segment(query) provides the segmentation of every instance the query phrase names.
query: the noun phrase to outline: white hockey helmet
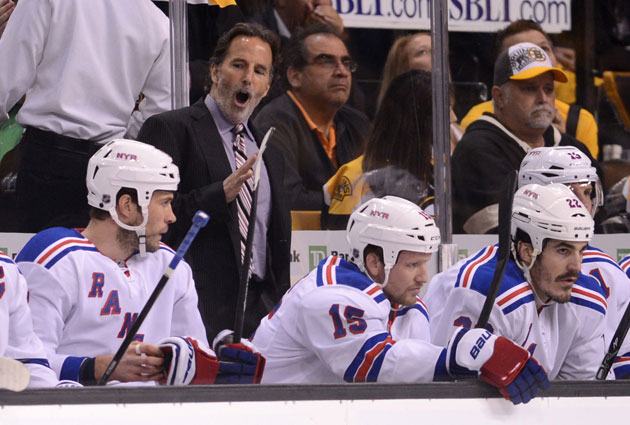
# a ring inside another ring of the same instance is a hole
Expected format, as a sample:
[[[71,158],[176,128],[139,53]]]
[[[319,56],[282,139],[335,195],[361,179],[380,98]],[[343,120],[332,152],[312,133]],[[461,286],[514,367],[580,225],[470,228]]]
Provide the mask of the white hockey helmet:
[[[423,253],[432,253],[438,250],[440,242],[440,233],[432,217],[415,204],[405,199],[393,196],[386,196],[382,198],[373,198],[361,205],[351,214],[347,227],[346,238],[352,250],[353,262],[364,272],[363,252],[366,247],[371,244],[382,248],[385,268],[385,278],[383,286],[387,283],[389,272],[396,262],[400,251],[404,250]]]
[[[604,202],[604,195],[599,177],[588,156],[574,146],[559,146],[557,147],[542,147],[531,150],[523,159],[520,166],[518,182],[519,187],[529,184],[537,184],[546,185],[552,183],[570,184],[574,183],[591,184],[593,188],[591,198],[593,206],[591,215],[595,214],[597,207],[601,207]]]
[[[529,236],[535,251],[542,252],[543,244],[546,239],[552,239],[565,241],[590,242],[594,232],[594,221],[584,205],[569,188],[562,184],[543,185],[534,184],[524,186],[518,189],[514,196],[511,224],[511,236],[514,241],[518,228]]]
[[[148,220],[148,206],[155,190],[176,191],[179,183],[179,171],[169,155],[150,145],[132,140],[120,139],[115,139],[106,144],[91,157],[88,164],[86,179],[88,194],[88,204],[96,208],[108,211],[115,222],[121,227],[128,230],[134,231],[138,234],[140,245],[140,253],[144,253],[146,249],[145,240],[146,225]],[[130,188],[136,190],[144,221],[138,226],[127,225],[119,220],[116,210],[116,198],[120,188]]]

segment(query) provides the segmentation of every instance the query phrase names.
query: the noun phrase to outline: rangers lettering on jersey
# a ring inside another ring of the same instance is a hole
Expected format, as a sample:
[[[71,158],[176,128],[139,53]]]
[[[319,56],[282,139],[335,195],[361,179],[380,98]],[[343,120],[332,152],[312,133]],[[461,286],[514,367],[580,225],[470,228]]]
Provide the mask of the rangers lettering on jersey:
[[[27,280],[30,293],[30,305],[33,312],[33,326],[44,345],[54,371],[65,379],[77,380],[81,364],[85,358],[115,353],[137,317],[175,253],[165,245],[161,244],[159,250],[144,257],[133,255],[121,265],[99,252],[93,244],[74,229],[53,228],[42,231],[32,238],[18,255],[17,260]],[[188,335],[207,344],[206,334],[197,306],[197,296],[190,267],[183,261],[175,272],[155,303],[152,312],[140,328],[136,338],[152,344],[168,336]]]

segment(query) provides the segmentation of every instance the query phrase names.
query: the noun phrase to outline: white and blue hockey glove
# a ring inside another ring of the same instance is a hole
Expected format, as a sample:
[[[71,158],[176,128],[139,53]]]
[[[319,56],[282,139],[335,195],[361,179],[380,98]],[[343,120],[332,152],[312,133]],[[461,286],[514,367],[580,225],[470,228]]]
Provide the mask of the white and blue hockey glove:
[[[243,384],[247,384],[251,383],[258,384],[261,382],[266,360],[249,340],[242,338],[240,343],[232,343],[233,331],[225,329],[216,336],[213,342],[213,347],[219,358],[222,364],[221,375],[222,383]]]
[[[203,347],[196,339],[189,337],[169,337],[159,341],[157,346],[165,353],[165,369],[166,377],[158,382],[162,385],[196,385],[211,384],[215,383],[220,367],[220,363],[210,348]]]
[[[528,351],[506,338],[497,336],[484,329],[468,329],[462,328],[452,338],[447,349],[447,358],[449,362],[449,371],[454,375],[462,372],[462,368],[480,372],[479,379],[499,389],[500,393],[514,404],[526,403],[536,396],[539,389],[546,390],[550,385],[545,371],[530,354]]]

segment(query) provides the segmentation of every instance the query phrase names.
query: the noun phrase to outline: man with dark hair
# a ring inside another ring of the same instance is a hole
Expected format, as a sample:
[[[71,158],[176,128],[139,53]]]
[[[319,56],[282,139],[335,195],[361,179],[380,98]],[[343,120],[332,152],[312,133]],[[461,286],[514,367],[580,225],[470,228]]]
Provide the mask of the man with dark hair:
[[[210,73],[211,85],[209,94],[192,106],[154,116],[144,124],[138,136],[139,140],[152,144],[171,155],[181,171],[181,184],[172,206],[179,219],[165,239],[173,244],[178,244],[185,234],[193,214],[200,208],[211,216],[209,226],[202,229],[188,252],[187,259],[192,268],[199,296],[199,306],[210,341],[222,329],[233,327],[252,196],[252,166],[257,156],[262,135],[249,121],[251,113],[268,91],[279,42],[273,33],[256,24],[237,24],[220,38],[211,61]],[[289,285],[290,218],[283,187],[284,163],[281,151],[270,145],[263,155],[258,196],[256,224],[253,242],[253,273],[250,280],[244,328],[245,336],[253,331],[259,321],[272,307]]]
[[[276,128],[272,141],[284,152],[287,163],[287,173],[285,177],[285,186],[288,193],[291,210],[321,210],[324,205],[322,187],[339,167],[360,155],[369,126],[367,118],[364,114],[346,105],[350,91],[353,72],[356,66],[338,32],[331,27],[323,24],[315,24],[300,31],[293,37],[285,53],[285,78],[289,88],[287,92],[269,103],[260,111],[255,120],[257,126],[264,130],[272,126]]]
[[[85,385],[93,385],[102,378],[107,367],[156,287],[163,272],[173,259],[175,252],[159,241],[175,219],[171,204],[179,179],[179,172],[169,156],[153,147],[136,141],[117,139],[106,144],[90,158],[86,174],[87,200],[92,209],[103,212],[92,217],[84,230],[59,227],[47,229],[34,236],[21,251],[16,259],[28,285],[30,307],[33,312],[33,327],[42,342],[52,368],[62,380],[73,380]],[[111,378],[120,382],[138,382],[157,381],[171,385],[208,384],[228,380],[252,382],[255,378],[246,373],[229,376],[207,344],[205,331],[197,306],[197,296],[189,265],[182,262],[171,274],[168,282],[122,357]],[[171,353],[177,353],[169,363],[167,356]],[[218,348],[224,356],[230,352]]]
[[[571,72],[564,70],[570,79],[565,83],[556,83],[555,87],[556,97],[555,103],[556,111],[553,123],[562,133],[567,133],[586,145],[593,157],[597,157],[599,151],[598,140],[598,127],[592,114],[588,111],[578,106],[568,104],[575,102],[575,77]],[[531,20],[522,19],[513,22],[509,25],[496,33],[494,50],[496,58],[503,51],[515,44],[525,42],[533,43],[545,51],[553,66],[559,66],[558,62],[554,53],[552,41],[539,24]],[[462,127],[466,128],[485,112],[494,112],[492,101],[487,101],[473,107],[461,121]],[[571,100],[567,94],[573,91]]]
[[[418,295],[428,278],[427,264],[440,245],[440,234],[433,219],[414,203],[394,196],[371,199],[356,209],[350,217],[345,237],[353,255],[349,261],[337,256],[327,257],[287,293],[271,314],[262,320],[253,339],[266,358],[264,382],[275,384],[316,384],[349,382],[412,383],[451,380],[455,377],[476,377],[498,388],[502,395],[516,404],[528,402],[540,390],[549,386],[546,374],[525,349],[506,339],[496,337],[485,329],[458,329],[452,339],[437,347],[429,343],[429,313]]]
[[[594,379],[605,353],[604,335],[608,301],[600,282],[592,276],[580,272],[585,252],[593,235],[594,223],[588,209],[568,187],[557,183],[548,185],[528,184],[518,189],[514,196],[511,221],[511,253],[490,314],[487,328],[496,334],[517,342],[534,356],[551,379],[565,380]],[[432,278],[424,299],[430,312],[432,344],[443,345],[462,327],[474,327],[490,290],[491,280],[499,258],[497,245],[490,245]]]
[[[498,218],[498,199],[507,176],[519,169],[521,161],[528,152],[536,147],[566,145],[576,146],[594,162],[586,146],[570,136],[561,133],[551,124],[555,113],[554,81],[567,81],[563,71],[553,66],[549,57],[544,50],[532,43],[519,43],[502,52],[495,63],[493,94],[494,114],[486,113],[469,126],[453,152],[452,161],[453,196],[453,223],[455,232],[476,233],[487,233],[497,227]]]

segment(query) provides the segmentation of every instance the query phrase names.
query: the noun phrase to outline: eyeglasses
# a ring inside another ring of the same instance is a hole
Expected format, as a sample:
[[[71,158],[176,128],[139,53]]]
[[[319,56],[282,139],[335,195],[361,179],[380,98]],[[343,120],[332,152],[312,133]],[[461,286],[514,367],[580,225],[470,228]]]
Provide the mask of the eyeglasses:
[[[344,57],[339,59],[335,56],[326,54],[321,54],[316,56],[311,63],[307,63],[307,65],[313,65],[321,67],[331,72],[337,69],[340,63],[346,71],[352,72],[356,71],[357,67],[357,63],[348,57]]]

